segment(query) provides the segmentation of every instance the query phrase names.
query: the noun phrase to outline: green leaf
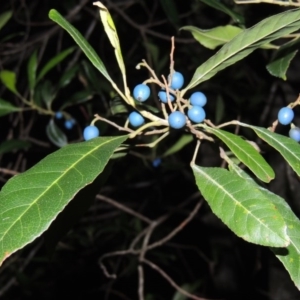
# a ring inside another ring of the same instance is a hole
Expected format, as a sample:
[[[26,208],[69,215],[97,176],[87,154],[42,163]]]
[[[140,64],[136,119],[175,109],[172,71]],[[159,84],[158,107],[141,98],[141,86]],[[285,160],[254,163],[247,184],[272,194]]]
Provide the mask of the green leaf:
[[[74,40],[85,54],[91,62],[103,75],[106,79],[112,83],[113,83],[113,81],[109,75],[102,61],[96,52],[76,28],[71,25],[68,21],[55,10],[51,9],[49,13],[49,18],[58,24],[69,33]]]
[[[115,25],[111,16],[108,10],[101,2],[97,1],[92,4],[99,7],[99,9],[100,17],[106,33],[115,51],[115,55],[120,69],[122,74],[125,91],[127,88],[126,71],[124,62],[121,50],[119,39]]]
[[[65,50],[58,54],[47,62],[40,72],[37,77],[37,82],[41,80],[45,75],[62,61],[75,50],[75,47],[72,47]]]
[[[31,143],[27,141],[20,140],[14,139],[10,139],[12,140],[7,140],[1,143],[0,146],[0,154],[8,153],[13,151],[16,150],[29,148],[31,145]]]
[[[289,239],[286,233],[287,227],[282,217],[273,203],[266,198],[263,198],[261,193],[255,189],[244,179],[224,169],[218,168],[205,168],[194,165],[192,167],[198,188],[210,206],[213,212],[238,236],[249,242],[261,245],[275,247],[285,247],[289,245]]]
[[[215,48],[228,42],[238,34],[242,32],[244,30],[236,26],[231,25],[227,25],[225,26],[220,26],[210,29],[205,30],[198,28],[194,26],[185,26],[180,29],[181,30],[186,30],[191,32],[193,36],[200,44],[209,49],[214,50]]]
[[[11,113],[14,112],[22,111],[22,109],[15,106],[11,104],[7,101],[0,98],[0,116],[3,116]]]
[[[59,127],[55,124],[53,119],[50,119],[50,120],[46,128],[46,133],[50,141],[58,147],[62,147],[68,144],[67,138],[65,134],[61,131]]]
[[[5,12],[1,14],[0,15],[0,31],[10,19],[11,18],[13,13],[12,12],[11,10]]]
[[[180,92],[183,94],[188,90],[209,79],[215,75],[215,74],[245,57],[261,46],[281,37],[299,29],[300,27],[300,9],[296,9],[288,11],[267,18],[250,28],[245,30],[222,47],[218,52],[199,67],[197,69],[187,87]]]
[[[275,254],[278,259],[282,262],[298,289],[300,289],[300,275],[299,271],[300,267],[300,238],[299,234],[300,230],[300,221],[293,212],[285,200],[279,196],[258,185],[250,176],[240,169],[234,168],[234,172],[240,176],[248,181],[248,183],[252,185],[253,189],[258,189],[262,194],[262,198],[266,198],[274,204],[284,219],[284,220],[287,225],[287,234],[290,239],[290,245],[285,249],[272,248],[272,250]]]
[[[179,15],[177,9],[176,4],[174,0],[160,0],[160,3],[167,17],[172,24],[176,27],[178,26],[179,22]]]
[[[248,127],[254,130],[257,135],[263,140],[278,151],[284,158],[292,168],[296,172],[299,177],[300,175],[300,146],[297,142],[290,138],[273,132],[265,128],[247,125],[249,124],[239,123],[241,126]]]
[[[40,102],[45,104],[48,110],[52,109],[51,108],[51,105],[53,101],[56,96],[56,90],[52,83],[48,80],[46,80],[44,81],[38,85],[38,90],[37,88],[38,93],[38,97],[39,95],[41,97]]]
[[[17,95],[19,95],[18,91],[16,89],[16,75],[14,72],[7,70],[4,70],[0,71],[0,78],[2,82],[6,87],[8,89],[12,92]]]
[[[297,39],[285,44],[278,49],[275,53],[274,57],[273,57],[271,62],[267,65],[267,69],[271,75],[281,78],[286,81],[286,73],[290,64],[291,60],[294,58],[298,51],[300,40],[300,38],[299,38]]]
[[[64,110],[67,107],[81,103],[83,103],[91,99],[92,99],[93,95],[90,91],[86,90],[83,90],[76,93],[75,93],[65,101],[65,102],[60,108],[60,110]]]
[[[116,95],[109,101],[109,102],[111,114],[114,115],[125,113],[128,114],[128,108],[125,104],[123,100],[122,100],[120,96]]]
[[[193,135],[189,134],[184,134],[169,148],[168,149],[161,157],[165,157],[173,154],[179,151],[188,144],[192,142],[193,138]]]
[[[77,64],[76,64],[65,72],[64,72],[59,80],[58,85],[58,89],[60,89],[68,85],[76,75],[79,69],[79,65]]]
[[[231,17],[235,22],[243,24],[245,23],[244,17],[230,9],[225,5],[218,0],[199,0],[204,3],[206,3],[205,4],[223,12]]]
[[[115,149],[128,137],[122,136],[120,137],[99,137],[86,142],[68,145],[51,154],[27,171],[10,179],[4,186],[0,193],[0,210],[1,214],[0,231],[0,261],[1,263],[13,253],[26,245],[42,234],[50,225],[57,216],[82,188],[91,183],[101,173],[108,162]]]
[[[241,162],[245,165],[261,180],[265,182],[270,182],[276,176],[272,168],[252,145],[238,136],[229,132],[224,131],[216,128],[207,127],[206,130],[216,136],[225,143],[228,147]]]
[[[31,56],[28,62],[27,69],[27,75],[28,77],[29,89],[32,97],[36,83],[36,73],[38,62],[37,51],[34,51]]]

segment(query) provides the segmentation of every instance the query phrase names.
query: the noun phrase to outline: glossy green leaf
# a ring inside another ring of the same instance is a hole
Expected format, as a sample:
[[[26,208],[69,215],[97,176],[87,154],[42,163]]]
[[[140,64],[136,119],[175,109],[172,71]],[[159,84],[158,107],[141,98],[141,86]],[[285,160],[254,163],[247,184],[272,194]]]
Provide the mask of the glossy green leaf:
[[[99,1],[93,3],[93,5],[98,6],[99,8],[100,17],[106,33],[110,41],[110,42],[114,49],[116,59],[122,74],[123,81],[125,93],[128,97],[127,96],[128,101],[130,99],[129,94],[130,96],[130,92],[127,86],[126,70],[123,58],[120,44],[119,39],[115,25],[111,16],[107,8]]]
[[[271,75],[281,78],[286,81],[286,73],[290,64],[290,63],[297,53],[299,48],[300,38],[297,39],[292,41],[281,46],[277,52],[276,50],[274,57],[273,57],[271,62],[267,65],[267,69]]]
[[[46,127],[46,133],[50,141],[58,147],[62,147],[67,145],[68,143],[66,135],[62,132],[60,128],[56,125],[53,119],[50,119],[50,120],[47,126]]]
[[[7,22],[11,19],[12,15],[13,14],[11,10],[10,10],[8,11],[7,11],[3,13],[0,14],[0,30],[4,27]]]
[[[113,82],[113,81],[109,75],[102,61],[96,52],[77,29],[73,26],[60,14],[55,10],[51,9],[49,13],[49,18],[58,24],[69,33],[74,40],[85,54],[94,66],[102,73],[105,78],[111,82]]]
[[[2,82],[6,87],[8,89],[12,92],[17,95],[19,94],[16,88],[16,75],[14,72],[7,70],[3,70],[1,71],[0,72],[0,78]]]
[[[49,60],[39,73],[37,77],[37,82],[41,80],[46,74],[61,62],[69,55],[75,50],[75,47],[71,47],[61,52],[54,57]]]
[[[10,179],[4,186],[0,193],[0,261],[1,263],[13,253],[26,245],[42,234],[50,225],[57,216],[82,188],[91,183],[103,170],[114,151],[128,136],[122,136],[120,137],[101,137],[85,142],[68,145],[51,154],[27,171]]]
[[[21,111],[22,109],[17,107],[13,105],[7,101],[0,98],[0,116],[2,116],[15,112]]]
[[[93,95],[90,91],[86,90],[83,90],[76,93],[75,93],[68,98],[60,108],[62,110],[63,110],[67,107],[78,104],[83,103],[91,99],[92,99]]]
[[[112,115],[116,115],[121,114],[123,113],[128,114],[128,106],[126,106],[124,102],[120,97],[120,96],[117,95],[109,101],[110,110]]]
[[[75,65],[63,73],[60,79],[59,80],[58,85],[58,89],[62,88],[66,86],[71,82],[78,72],[79,68],[79,65],[77,64]]]
[[[188,90],[209,79],[220,71],[242,59],[261,46],[281,37],[297,30],[300,28],[300,9],[295,9],[288,11],[267,18],[250,28],[245,30],[226,44],[214,55],[200,66],[196,70],[190,82],[184,90],[182,90],[182,95]]]
[[[258,136],[267,143],[278,151],[284,158],[292,168],[296,172],[299,177],[300,175],[300,146],[297,142],[290,138],[273,132],[265,128],[261,127],[251,126],[247,124],[240,123],[240,125],[251,128],[255,131]]]
[[[221,1],[217,0],[199,0],[209,6],[213,7],[213,8],[221,11],[230,16],[235,22],[243,24],[245,23],[244,17],[238,13],[237,13],[222,3]]]
[[[270,182],[275,177],[275,173],[271,167],[254,147],[249,143],[240,137],[236,135],[226,131],[215,128],[209,127],[205,129],[216,136],[225,143],[228,147],[241,162],[245,165],[261,180],[265,182]]]
[[[192,167],[198,188],[210,206],[213,212],[238,236],[249,242],[266,246],[277,247],[285,247],[289,245],[289,239],[286,233],[287,227],[282,217],[273,203],[266,198],[262,198],[262,194],[251,186],[246,180],[224,169],[218,168],[205,168],[194,165]]]
[[[231,40],[238,34],[244,30],[239,27],[231,25],[228,25],[224,26],[220,26],[210,29],[205,30],[198,28],[194,26],[185,26],[180,29],[190,31],[193,36],[200,44],[209,49],[213,50],[217,47],[223,45]]]
[[[39,86],[39,91],[41,99],[40,98],[41,102],[39,103],[43,103],[47,108],[49,110],[51,109],[51,105],[56,96],[56,90],[52,83],[48,80],[43,80]]]
[[[249,184],[252,185],[253,189],[258,189],[262,194],[262,198],[266,198],[274,204],[284,219],[284,220],[287,225],[287,234],[290,240],[290,245],[285,249],[272,248],[272,250],[280,261],[282,262],[298,289],[300,289],[300,238],[299,234],[300,230],[300,221],[293,212],[285,200],[279,196],[260,186],[248,175],[242,170],[235,167],[233,171],[240,176],[248,181]]]
[[[36,73],[38,62],[37,51],[34,51],[30,57],[27,66],[27,75],[28,77],[29,89],[32,96],[33,94],[36,83]]]
[[[0,154],[8,153],[13,151],[15,150],[26,149],[30,147],[31,145],[31,143],[27,141],[20,140],[14,139],[10,139],[12,140],[7,140],[2,142],[0,145]]]
[[[160,0],[160,3],[167,17],[172,24],[176,27],[179,25],[179,16],[175,1],[173,0]]]
[[[189,134],[184,134],[169,148],[168,149],[161,157],[165,157],[173,154],[179,151],[183,148],[188,144],[192,142],[193,138],[193,135]]]

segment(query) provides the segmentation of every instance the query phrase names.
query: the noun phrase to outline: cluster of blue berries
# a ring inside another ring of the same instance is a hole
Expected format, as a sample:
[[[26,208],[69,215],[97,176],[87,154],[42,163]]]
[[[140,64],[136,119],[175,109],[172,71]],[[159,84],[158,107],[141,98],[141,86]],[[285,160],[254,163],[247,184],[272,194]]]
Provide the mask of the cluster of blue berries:
[[[193,93],[190,97],[189,108],[186,116],[184,112],[177,110],[170,113],[168,117],[168,123],[171,128],[178,129],[183,128],[186,124],[188,116],[189,120],[195,123],[199,123],[203,122],[206,116],[205,110],[203,108],[207,102],[206,96],[202,92],[198,91]],[[148,85],[144,84],[138,84],[133,91],[133,96],[136,101],[140,102],[144,102],[149,98],[150,94],[150,89]],[[169,88],[173,91],[181,89],[184,84],[184,79],[183,75],[179,72],[174,71],[171,78],[169,77]],[[134,111],[129,114],[129,118],[128,118],[130,125],[136,128],[141,126],[145,123],[145,119],[141,114],[136,111]],[[85,127],[83,134],[84,140],[89,140],[99,136],[100,133],[97,127],[93,125]],[[176,98],[175,94],[167,93],[165,89],[163,89],[158,93],[158,97],[162,103],[173,102]]]
[[[66,119],[64,123],[65,128],[69,130],[71,130],[74,126],[76,122],[74,119]],[[57,111],[55,114],[55,118],[58,119],[58,120],[63,118],[64,117],[62,112],[61,111]]]
[[[294,117],[294,112],[292,108],[288,107],[284,107],[280,109],[278,113],[278,122],[283,125],[289,125],[292,121]],[[291,138],[297,142],[300,142],[300,128],[298,127],[292,127],[289,132],[289,134],[290,138]]]
[[[192,94],[190,98],[190,107],[188,110],[187,115],[190,120],[195,123],[199,123],[203,122],[206,116],[205,110],[203,108],[207,101],[206,97],[203,93],[198,91]],[[179,129],[184,127],[187,120],[186,115],[182,112],[177,110],[173,112],[168,116],[168,120],[169,126],[175,129]],[[137,101],[142,102],[146,101],[150,95],[150,88],[145,84],[138,84],[133,91],[133,96]],[[170,87],[172,90],[176,90],[181,89],[184,83],[184,79],[183,75],[179,72],[174,72],[170,81]],[[138,127],[144,124],[145,120],[138,112],[134,111],[129,116],[129,123],[134,127]],[[163,89],[158,93],[158,97],[162,103],[174,102],[175,98],[175,95],[168,93]]]

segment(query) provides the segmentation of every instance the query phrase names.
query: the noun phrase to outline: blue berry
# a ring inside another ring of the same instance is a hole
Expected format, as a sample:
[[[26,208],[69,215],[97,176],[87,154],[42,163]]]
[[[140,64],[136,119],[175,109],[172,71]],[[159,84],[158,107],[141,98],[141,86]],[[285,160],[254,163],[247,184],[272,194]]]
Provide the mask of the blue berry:
[[[188,113],[187,113],[190,120],[196,123],[202,123],[206,116],[205,110],[200,106],[192,106],[188,111]]]
[[[134,88],[133,93],[133,97],[138,101],[143,102],[147,100],[149,98],[150,94],[150,89],[147,85],[143,84],[139,84]]]
[[[158,94],[159,99],[164,103],[168,103],[167,98],[167,93],[164,91],[160,91]],[[173,95],[169,93],[169,98],[170,102],[173,102],[175,98]]]
[[[175,111],[171,113],[168,118],[168,122],[170,126],[171,127],[175,129],[179,129],[183,127],[186,123],[186,117],[182,112],[178,111]]]
[[[289,134],[290,138],[291,138],[297,142],[300,142],[300,128],[296,127],[292,128],[291,128],[289,132]]]
[[[291,108],[287,107],[284,107],[280,109],[278,113],[278,121],[283,125],[287,125],[291,123],[294,117],[294,112]]]
[[[129,120],[130,124],[134,127],[138,127],[142,125],[142,123],[143,125],[145,121],[143,117],[143,116],[135,111],[131,112],[129,116]]]
[[[204,93],[198,91],[196,92],[195,92],[191,95],[190,99],[190,103],[193,105],[204,107],[207,102],[207,99]]]
[[[83,132],[83,136],[84,140],[88,141],[89,140],[99,136],[100,134],[99,130],[96,126],[92,125],[86,127],[85,128]]]
[[[62,119],[63,117],[63,113],[61,111],[57,111],[55,114],[55,118],[58,119]]]
[[[172,78],[171,77],[170,87],[175,90],[178,89],[179,89],[183,86],[184,82],[184,78],[183,75],[179,72],[174,71]]]
[[[159,166],[161,163],[161,158],[157,158],[153,160],[152,163],[153,167],[155,168],[159,167]]]
[[[75,123],[75,120],[73,119],[69,119],[65,121],[64,125],[66,129],[71,130],[73,127]]]

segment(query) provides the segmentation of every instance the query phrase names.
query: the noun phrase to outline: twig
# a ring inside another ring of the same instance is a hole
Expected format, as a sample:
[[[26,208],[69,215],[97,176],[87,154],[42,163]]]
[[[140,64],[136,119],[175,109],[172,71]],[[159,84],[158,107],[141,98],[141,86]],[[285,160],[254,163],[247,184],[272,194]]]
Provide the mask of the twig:
[[[151,268],[155,270],[170,283],[171,287],[172,286],[179,292],[187,297],[188,297],[195,300],[209,300],[206,298],[202,298],[191,294],[183,289],[174,282],[172,278],[168,275],[159,267],[155,264],[146,259],[144,259],[143,262],[144,263],[151,267]]]
[[[4,168],[0,168],[0,172],[6,174],[14,176],[14,175],[18,175],[19,173],[20,172],[16,171]]]
[[[122,204],[106,196],[99,194],[98,195],[97,193],[96,198],[112,205],[123,211],[128,213],[141,220],[149,224],[152,224],[152,221],[148,218],[141,214]]]
[[[185,220],[171,232],[166,236],[160,240],[151,244],[147,247],[147,250],[153,249],[162,245],[171,239],[179,232],[192,220],[199,210],[202,205],[203,201],[200,201],[195,207],[193,210]]]
[[[41,240],[30,252],[26,258],[23,263],[18,270],[17,273],[23,273],[23,272],[26,267],[31,261],[34,257],[38,250],[39,250],[43,243]],[[13,277],[1,288],[0,293],[0,297],[4,295],[10,288],[11,287],[17,283],[16,277]]]

